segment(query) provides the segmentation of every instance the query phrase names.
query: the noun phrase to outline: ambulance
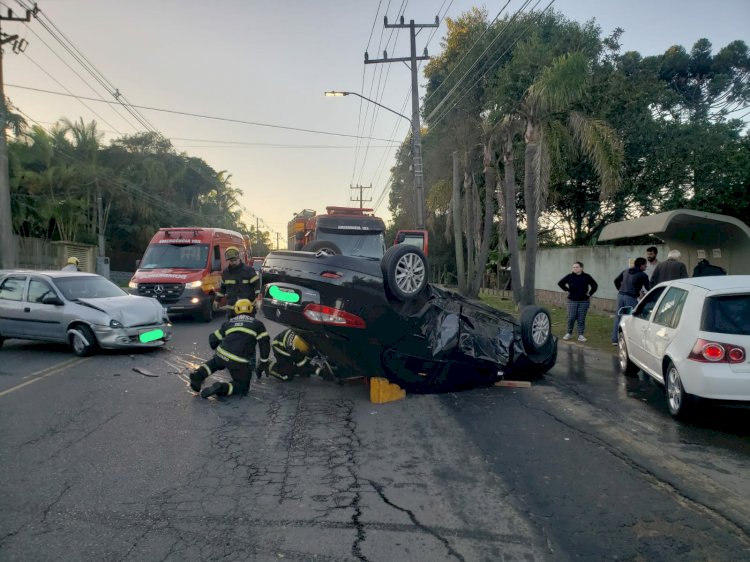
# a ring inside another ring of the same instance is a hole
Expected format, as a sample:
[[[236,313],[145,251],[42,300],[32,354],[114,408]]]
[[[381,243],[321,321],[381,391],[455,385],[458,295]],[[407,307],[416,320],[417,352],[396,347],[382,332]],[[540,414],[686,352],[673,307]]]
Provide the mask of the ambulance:
[[[152,238],[142,258],[137,264],[137,270],[128,284],[130,294],[155,298],[160,302],[169,315],[191,315],[204,322],[211,321],[220,304],[215,297],[221,282],[221,272],[227,265],[224,254],[228,246],[238,247],[243,263],[249,263],[251,248],[249,238],[237,232],[218,228],[175,227],[159,229]]]

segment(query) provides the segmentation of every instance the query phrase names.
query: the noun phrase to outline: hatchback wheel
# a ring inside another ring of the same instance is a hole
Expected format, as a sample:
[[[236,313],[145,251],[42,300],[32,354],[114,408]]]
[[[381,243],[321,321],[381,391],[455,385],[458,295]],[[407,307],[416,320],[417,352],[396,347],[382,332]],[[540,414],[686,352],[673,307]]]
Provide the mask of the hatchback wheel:
[[[671,415],[676,418],[680,418],[685,417],[691,408],[691,396],[686,393],[682,384],[679,372],[671,361],[668,365],[665,380],[667,399],[667,404]]]
[[[633,376],[638,372],[639,368],[630,360],[624,335],[621,331],[618,336],[618,353],[619,365],[621,373],[627,376]]]
[[[80,357],[84,357],[90,355],[97,347],[97,342],[93,333],[89,327],[84,325],[78,325],[73,327],[69,333],[70,343],[75,354]]]

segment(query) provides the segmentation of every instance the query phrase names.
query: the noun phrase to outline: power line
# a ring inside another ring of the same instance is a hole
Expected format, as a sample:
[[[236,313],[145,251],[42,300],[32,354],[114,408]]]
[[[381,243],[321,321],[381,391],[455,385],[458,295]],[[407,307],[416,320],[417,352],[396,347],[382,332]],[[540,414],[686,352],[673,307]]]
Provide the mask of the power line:
[[[223,117],[167,109],[141,105],[131,105],[135,108],[191,117],[263,127],[334,136],[349,138],[371,138],[374,140],[385,142],[400,142],[395,139],[385,139],[374,137],[362,137],[355,135],[280,125]],[[112,104],[117,104],[118,102],[68,94],[61,92],[14,84],[6,84],[6,87],[10,87],[67,97],[79,98],[101,103]]]

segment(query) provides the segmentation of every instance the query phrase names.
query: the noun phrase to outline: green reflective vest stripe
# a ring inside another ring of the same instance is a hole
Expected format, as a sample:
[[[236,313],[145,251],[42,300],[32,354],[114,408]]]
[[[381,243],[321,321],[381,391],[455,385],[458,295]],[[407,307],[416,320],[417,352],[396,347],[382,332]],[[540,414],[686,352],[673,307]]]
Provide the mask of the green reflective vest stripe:
[[[222,281],[226,284],[236,284],[236,280],[232,279],[226,279],[228,280],[224,280]]]
[[[226,335],[233,333],[239,332],[248,334],[257,338],[258,337],[257,332],[248,328],[243,327],[239,326],[241,327],[235,327],[231,328],[226,331]]]
[[[217,339],[221,340],[223,339],[223,335],[221,334],[220,330],[216,330],[214,333],[214,334],[217,338]]]

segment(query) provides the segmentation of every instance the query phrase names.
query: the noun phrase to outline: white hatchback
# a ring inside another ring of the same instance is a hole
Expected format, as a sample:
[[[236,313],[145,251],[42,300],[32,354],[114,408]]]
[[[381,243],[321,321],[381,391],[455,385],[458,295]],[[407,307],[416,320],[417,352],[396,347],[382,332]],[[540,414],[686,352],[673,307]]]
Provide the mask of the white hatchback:
[[[634,308],[625,307],[620,311],[623,315],[619,330],[619,362],[622,373],[634,374],[639,368],[665,386],[669,411],[675,417],[681,417],[694,406],[694,397],[728,401],[750,401],[750,362],[748,355],[750,348],[750,275],[732,275],[682,279],[658,284]]]

